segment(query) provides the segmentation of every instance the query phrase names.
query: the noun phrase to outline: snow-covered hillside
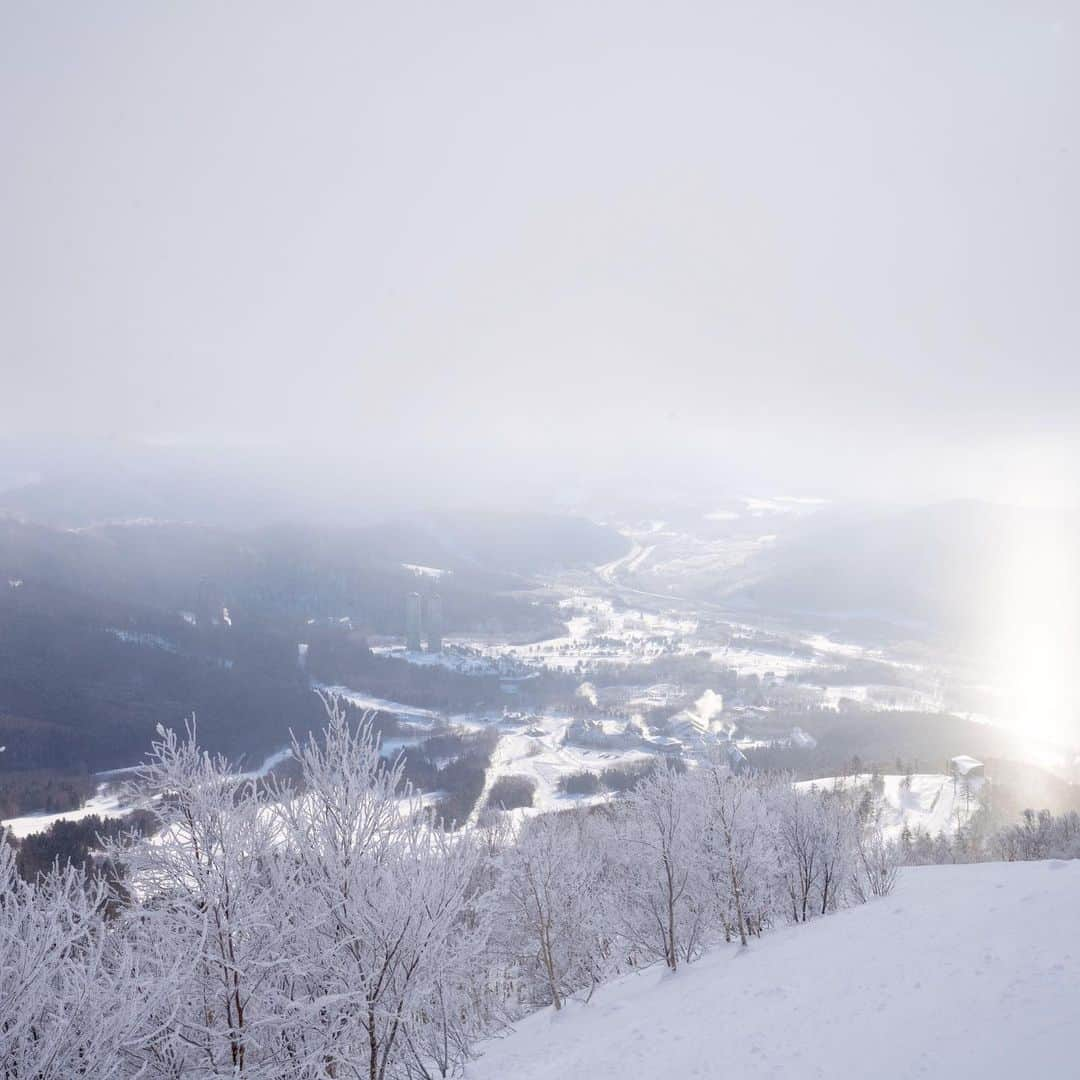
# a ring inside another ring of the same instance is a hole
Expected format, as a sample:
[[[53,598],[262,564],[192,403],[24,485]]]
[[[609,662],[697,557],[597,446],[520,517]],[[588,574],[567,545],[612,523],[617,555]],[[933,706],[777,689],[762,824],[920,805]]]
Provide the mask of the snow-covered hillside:
[[[62,821],[79,821],[92,815],[104,817],[124,817],[135,807],[125,801],[125,793],[119,781],[136,772],[138,765],[99,774],[109,779],[98,784],[94,795],[85,801],[81,807],[57,813],[36,813],[4,819],[0,823],[0,831],[7,830],[15,839],[23,839],[30,835],[47,831],[55,824]],[[284,747],[265,758],[261,764],[240,774],[252,778],[264,777],[291,756],[291,748]]]
[[[944,774],[913,774],[908,785],[902,775],[885,775],[881,777],[882,789],[876,800],[880,824],[885,835],[890,839],[898,839],[906,826],[912,832],[920,830],[936,837],[941,832],[951,836],[979,808],[979,794],[984,780],[976,777],[966,783]],[[829,778],[800,782],[796,786],[803,789],[815,788],[820,791],[871,787],[871,774],[860,774],[855,776]]]
[[[565,741],[570,719],[541,715],[530,717],[530,726],[524,731],[508,731],[502,734],[494,752],[487,772],[484,792],[478,800],[473,815],[473,821],[484,806],[487,795],[494,783],[502,776],[523,776],[535,785],[532,810],[516,812],[521,816],[530,816],[534,813],[565,809],[572,806],[605,801],[610,795],[570,796],[560,793],[559,784],[564,777],[584,771],[598,773],[606,768],[630,764],[650,759],[651,755],[635,749],[597,749],[573,745]]]
[[[1076,1036],[1080,998],[1080,861],[922,867],[904,870],[894,895],[802,925],[772,932],[743,952],[727,946],[670,976],[658,967],[602,987],[587,1006],[572,1002],[560,1015],[548,1009],[524,1020],[510,1037],[480,1047],[486,1053],[467,1070],[468,1080],[613,1080],[681,1078],[853,1078],[978,1077],[982,1080],[1080,1076],[1080,1048]]]
[[[0,822],[0,829],[9,831],[14,838],[22,839],[29,835],[47,830],[58,821],[78,821],[91,815],[114,816],[125,812],[118,793],[110,789],[110,785],[102,783],[97,786],[95,795],[90,798],[79,808],[59,813],[49,814],[45,812],[6,819]]]

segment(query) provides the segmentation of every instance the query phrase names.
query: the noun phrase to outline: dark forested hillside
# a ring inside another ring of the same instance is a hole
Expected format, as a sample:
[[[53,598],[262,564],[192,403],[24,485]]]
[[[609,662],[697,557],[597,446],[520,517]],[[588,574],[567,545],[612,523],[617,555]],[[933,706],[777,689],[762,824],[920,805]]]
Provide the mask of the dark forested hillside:
[[[221,626],[199,630],[178,617],[128,612],[107,605],[97,617],[88,614],[81,599],[25,582],[0,604],[0,745],[6,745],[0,769],[101,769],[136,762],[148,746],[157,724],[175,727],[194,714],[207,747],[232,754],[260,755],[282,744],[290,725],[302,729],[322,718],[321,707],[296,663],[296,643],[268,628],[244,627],[225,635]]]
[[[198,524],[139,522],[71,530],[10,519],[0,520],[0,747],[0,768],[7,812],[72,804],[88,792],[88,773],[139,761],[159,724],[175,728],[194,715],[205,748],[254,761],[282,746],[290,728],[301,732],[323,721],[322,707],[308,678],[353,682],[372,695],[448,709],[497,705],[499,682],[372,656],[363,643],[365,633],[400,634],[404,629],[404,597],[409,590],[442,594],[446,630],[541,638],[562,631],[553,608],[522,597],[530,568],[604,557],[622,544],[622,537],[584,522],[488,515],[462,524],[445,520],[330,532],[290,524],[242,531]],[[302,641],[312,643],[308,671],[300,668],[297,646]],[[501,531],[508,537],[504,559],[494,557]],[[437,576],[412,570],[412,563],[445,571]]]
[[[497,522],[490,520],[491,533],[467,546],[448,539],[445,547],[439,539],[410,526],[388,526],[377,531],[355,530],[324,531],[291,525],[243,531],[181,523],[112,524],[72,532],[0,518],[0,581],[15,580],[63,590],[82,598],[82,604],[129,605],[199,614],[226,606],[245,618],[294,619],[298,627],[311,617],[349,617],[355,626],[376,633],[403,633],[405,592],[417,589],[442,593],[447,631],[481,630],[538,637],[558,627],[546,609],[506,594],[530,587],[528,559],[520,556],[520,572],[510,573],[483,545],[496,543]],[[565,527],[556,519],[530,517],[534,562],[543,567],[545,560],[584,562],[623,543],[622,536],[587,523]],[[408,563],[448,570],[437,580],[418,577]],[[518,547],[527,546],[518,524]],[[570,535],[564,544],[559,537],[565,528]],[[588,542],[575,539],[580,528]]]

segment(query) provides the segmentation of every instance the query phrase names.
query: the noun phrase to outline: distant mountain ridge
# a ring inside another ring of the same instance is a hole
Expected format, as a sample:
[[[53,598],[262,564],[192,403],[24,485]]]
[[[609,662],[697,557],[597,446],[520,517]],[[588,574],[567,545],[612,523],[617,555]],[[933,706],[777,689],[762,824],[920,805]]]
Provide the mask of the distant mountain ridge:
[[[1024,569],[1023,560],[1040,558],[1037,546],[1028,557],[1024,552],[1046,535],[1059,547],[1080,550],[1080,529],[1074,514],[1022,509],[972,501],[956,501],[912,509],[862,512],[837,520],[824,518],[814,527],[785,535],[777,544],[752,556],[732,583],[717,594],[726,602],[766,611],[815,613],[843,617],[867,617],[947,631],[969,631],[972,623],[993,616],[988,607],[1005,577]]]

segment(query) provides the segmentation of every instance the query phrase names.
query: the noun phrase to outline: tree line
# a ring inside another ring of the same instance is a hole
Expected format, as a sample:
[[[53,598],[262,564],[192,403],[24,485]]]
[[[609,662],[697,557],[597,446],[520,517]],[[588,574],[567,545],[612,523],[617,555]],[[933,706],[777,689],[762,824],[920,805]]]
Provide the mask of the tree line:
[[[1020,821],[995,828],[987,827],[985,820],[977,815],[953,834],[941,833],[933,835],[923,830],[904,830],[898,840],[901,860],[908,865],[919,865],[997,861],[1028,861],[1046,859],[1080,859],[1080,812],[1070,811],[1055,815],[1048,810],[1027,809],[1021,812]]]

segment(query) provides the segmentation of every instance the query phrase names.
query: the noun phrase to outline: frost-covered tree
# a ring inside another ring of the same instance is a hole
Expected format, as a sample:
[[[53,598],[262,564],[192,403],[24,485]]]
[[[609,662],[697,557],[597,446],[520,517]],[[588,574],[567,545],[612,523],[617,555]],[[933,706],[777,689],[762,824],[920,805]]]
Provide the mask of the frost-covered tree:
[[[647,775],[611,814],[610,855],[613,868],[614,921],[630,950],[640,950],[646,959],[660,959],[674,972],[681,960],[694,960],[704,946],[712,898],[703,854],[702,837],[704,829],[703,810],[694,785],[687,775],[665,766]]]
[[[817,883],[817,892],[820,899],[820,913],[823,914],[840,906],[856,865],[857,847],[860,830],[857,806],[846,794],[817,799],[815,820],[815,833],[819,850],[819,873]]]
[[[31,884],[17,874],[13,849],[5,842],[0,842],[0,1076],[38,1080],[66,1080],[73,1077],[118,1078],[136,1075],[144,1060],[143,1049],[166,1031],[169,1017],[163,1006],[168,976],[176,974],[177,966],[155,967],[152,956],[138,951],[122,930],[111,927],[104,916],[108,892],[100,881],[88,880],[82,869],[54,867]]]
[[[1022,813],[1020,822],[1002,829],[996,833],[990,846],[997,857],[1006,861],[1033,860],[1048,858],[1080,858],[1080,814],[1074,811],[1056,817],[1046,810],[1038,812],[1028,809]]]
[[[280,933],[281,905],[273,890],[272,866],[280,836],[274,816],[254,781],[236,772],[227,761],[199,750],[193,724],[183,738],[161,728],[147,764],[140,769],[136,784],[138,796],[158,818],[159,832],[152,840],[110,847],[111,857],[126,868],[129,886],[143,902],[122,916],[123,927],[141,953],[184,959],[173,986],[171,1035],[157,1039],[155,1052],[179,1075],[194,1068],[203,1076],[238,1076],[260,1069],[260,1075],[286,1075],[269,1069],[279,1055],[281,1021],[271,1004],[276,976],[290,967],[291,959],[283,948]]]
[[[508,845],[500,857],[497,880],[489,909],[503,930],[500,938],[529,985],[539,989],[532,997],[561,1010],[565,998],[576,991],[593,987],[601,978],[609,948],[603,925],[601,846],[581,814],[571,811],[534,818],[523,825],[514,843]]]
[[[359,1076],[380,1080],[405,1074],[407,1061],[417,1062],[432,1043],[425,1029],[432,1024],[441,1030],[435,1045],[457,1043],[456,1001],[446,1001],[459,984],[452,976],[462,936],[471,931],[464,917],[476,881],[479,848],[471,836],[446,834],[403,781],[402,764],[385,765],[369,721],[352,730],[343,711],[331,702],[327,729],[292,748],[300,767],[302,795],[279,788],[273,815],[283,849],[276,862],[280,876],[276,892],[289,914],[287,934],[293,943],[293,966],[282,1004],[298,1002],[284,1035],[301,1076]]]
[[[896,882],[902,855],[902,844],[886,840],[879,824],[863,830],[857,840],[857,858],[851,881],[853,891],[858,900],[865,901],[872,897],[879,897],[891,894]]]
[[[788,784],[775,788],[770,802],[776,826],[777,847],[776,852],[780,874],[788,900],[791,919],[795,922],[806,922],[812,913],[812,897],[820,888],[822,869],[821,801],[823,796],[816,791],[804,792]]]
[[[328,724],[323,734],[292,746],[301,774],[297,791],[287,784],[258,785],[198,749],[192,730],[185,739],[164,731],[139,779],[140,796],[159,817],[161,828],[153,839],[115,847],[110,855],[126,867],[133,903],[118,921],[141,955],[181,961],[176,977],[168,981],[172,1011],[164,1030],[145,1040],[144,1053],[155,1075],[252,1076],[264,1080],[360,1076],[378,1080],[414,1075],[447,1075],[460,1064],[477,1009],[462,996],[476,986],[478,919],[468,911],[482,877],[478,870],[479,847],[472,837],[444,833],[403,781],[401,764],[386,766],[369,723],[351,729],[342,710],[329,702]]]
[[[773,870],[771,829],[764,792],[767,783],[761,777],[733,775],[720,757],[711,757],[697,775],[705,821],[703,843],[725,936],[729,937],[733,926],[742,946],[747,946],[749,935],[760,933],[770,902],[770,880]]]

